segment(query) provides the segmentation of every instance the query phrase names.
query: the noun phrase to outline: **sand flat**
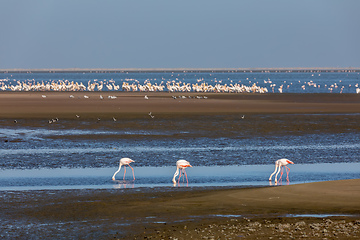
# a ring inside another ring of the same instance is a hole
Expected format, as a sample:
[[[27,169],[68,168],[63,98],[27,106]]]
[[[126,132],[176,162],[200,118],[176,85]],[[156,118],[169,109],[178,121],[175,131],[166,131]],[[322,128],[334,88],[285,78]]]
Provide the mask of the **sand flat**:
[[[120,113],[137,114],[141,114],[150,112],[161,113],[184,114],[206,114],[229,113],[346,113],[360,113],[360,99],[359,95],[353,94],[238,94],[210,93],[206,94],[188,93],[170,93],[158,92],[152,93],[130,92],[13,92],[0,92],[0,104],[1,106],[0,117],[5,118],[19,117],[28,118],[36,118],[53,116],[55,114],[59,117],[72,117],[76,114],[80,114],[88,117],[94,117],[100,115],[111,115]],[[109,99],[108,96],[116,96],[116,99]],[[144,99],[146,94],[149,99]],[[171,96],[177,96],[176,100]],[[178,96],[184,96],[187,98],[181,98]],[[47,98],[42,98],[43,94]],[[70,98],[71,94],[75,98]],[[100,99],[101,94],[104,99]],[[90,98],[84,98],[85,95]],[[207,99],[202,98],[205,95]]]
[[[141,239],[148,237],[155,239],[162,239],[166,236],[177,236],[182,239],[205,237],[212,231],[222,239],[228,239],[233,233],[232,229],[236,228],[246,232],[249,239],[262,239],[263,234],[267,238],[276,232],[280,235],[279,229],[286,225],[286,233],[291,235],[328,236],[324,230],[325,226],[334,228],[337,235],[331,234],[336,239],[349,239],[349,235],[356,239],[359,235],[360,227],[354,228],[360,224],[360,187],[360,179],[345,180],[255,188],[212,189],[196,188],[176,188],[150,189],[142,191],[126,190],[90,190],[1,192],[2,197],[6,196],[6,201],[2,202],[1,214],[8,222],[23,222],[31,221],[37,233],[45,235],[53,232],[66,230],[68,222],[71,229],[77,229],[76,233],[68,229],[69,236],[88,236],[90,230],[95,226],[99,231],[96,236],[102,238]],[[289,217],[289,214],[311,214],[315,217]],[[329,215],[329,217],[317,217],[316,214]],[[61,223],[62,228],[57,228],[55,223]],[[338,228],[343,228],[342,232],[336,232]],[[202,231],[210,226],[212,230]],[[259,229],[257,231],[247,230],[255,228]],[[321,229],[319,224],[326,224]],[[55,229],[50,228],[54,225]]]

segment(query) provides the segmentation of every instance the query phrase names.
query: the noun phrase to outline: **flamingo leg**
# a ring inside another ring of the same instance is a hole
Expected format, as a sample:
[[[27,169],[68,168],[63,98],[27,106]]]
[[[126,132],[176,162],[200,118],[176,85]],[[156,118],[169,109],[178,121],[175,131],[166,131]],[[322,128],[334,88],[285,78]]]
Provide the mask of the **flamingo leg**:
[[[278,170],[275,176],[275,183],[279,182],[278,181],[278,178],[277,177],[281,170],[281,166],[278,166]]]
[[[183,173],[184,169],[180,169],[180,175],[178,179],[178,184],[180,181],[180,180],[184,173],[184,171]]]
[[[188,185],[188,180],[186,170],[184,168],[184,174],[186,178],[187,182]]]
[[[123,180],[125,180],[126,168],[126,166],[124,166],[124,175]]]
[[[185,169],[180,169],[180,172],[178,180],[178,185],[182,176],[183,178],[183,184],[185,180],[185,175],[187,180],[187,178]]]
[[[281,172],[279,181],[282,181],[283,171],[284,173],[284,166],[281,167]]]
[[[129,165],[128,165],[132,170],[133,176],[134,181],[135,179],[134,172],[133,168]]]
[[[286,178],[289,183],[289,176],[290,168],[286,166],[285,165],[287,176],[287,178]]]

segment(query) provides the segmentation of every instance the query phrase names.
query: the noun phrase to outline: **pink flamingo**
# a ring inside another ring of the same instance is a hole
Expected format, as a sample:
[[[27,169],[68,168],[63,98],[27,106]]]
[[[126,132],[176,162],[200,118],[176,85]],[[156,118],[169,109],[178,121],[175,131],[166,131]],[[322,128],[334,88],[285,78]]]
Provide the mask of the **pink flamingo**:
[[[293,162],[289,160],[284,158],[285,159],[280,159],[275,162],[275,171],[270,175],[269,180],[270,182],[272,177],[276,172],[275,179],[275,183],[277,183],[277,177],[279,173],[281,170],[281,174],[280,178],[278,179],[281,179],[283,174],[283,172],[282,170],[284,166],[286,169],[287,177],[287,181],[289,181],[289,176],[290,168],[285,165],[291,164],[295,164]]]
[[[121,158],[120,161],[119,168],[114,174],[112,178],[112,180],[115,180],[115,175],[120,171],[122,166],[124,165],[124,175],[123,180],[125,180],[126,166],[126,165],[130,167],[132,170],[134,180],[135,180],[134,171],[132,167],[131,168],[130,163],[135,162],[132,159],[128,158]]]
[[[177,175],[178,177],[179,173],[179,170],[181,170],[180,177],[179,175],[178,182],[179,183],[181,176],[183,173],[185,176],[188,184],[188,182],[187,175],[185,169],[188,167],[192,167],[188,161],[184,160],[178,160],[176,163],[177,168],[175,173],[174,174],[172,181],[174,184],[174,185],[176,184],[176,180],[175,179]]]

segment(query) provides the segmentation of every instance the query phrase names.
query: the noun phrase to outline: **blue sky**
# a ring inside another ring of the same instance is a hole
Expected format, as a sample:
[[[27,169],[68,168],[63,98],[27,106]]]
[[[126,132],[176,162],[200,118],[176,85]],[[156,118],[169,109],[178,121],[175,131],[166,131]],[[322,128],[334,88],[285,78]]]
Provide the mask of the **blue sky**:
[[[30,0],[9,1],[0,0],[1,17],[0,26],[0,69],[25,68],[262,68],[285,67],[360,67],[360,1],[334,0],[303,0],[299,1],[285,0],[220,0],[185,0],[179,1],[161,0],[106,0],[102,1],[82,0]]]

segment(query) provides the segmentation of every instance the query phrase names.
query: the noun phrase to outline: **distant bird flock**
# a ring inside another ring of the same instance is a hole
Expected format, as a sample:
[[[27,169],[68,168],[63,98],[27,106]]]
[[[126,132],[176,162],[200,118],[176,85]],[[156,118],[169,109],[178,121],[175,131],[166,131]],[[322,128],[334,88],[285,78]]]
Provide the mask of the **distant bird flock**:
[[[125,79],[121,86],[117,84],[116,85],[114,80],[107,80],[99,81],[95,79],[92,81],[89,80],[85,85],[81,82],[77,82],[66,80],[56,80],[42,81],[28,80],[24,81],[4,79],[0,79],[0,91],[13,91],[17,92],[24,91],[70,91],[68,92],[85,91],[89,92],[98,91],[115,91],[138,92],[185,92],[208,93],[265,93],[272,92],[283,93],[284,89],[289,89],[294,83],[285,81],[280,85],[273,83],[270,79],[264,80],[264,84],[269,84],[269,88],[259,86],[258,81],[256,84],[249,81],[249,85],[233,82],[222,84],[222,81],[216,81],[213,85],[203,82],[199,78],[196,83],[187,83],[180,81],[170,80],[165,82],[163,81],[159,84],[154,84],[147,80],[146,79],[142,85],[137,79]],[[311,80],[301,83],[300,81],[296,84],[301,86],[300,92],[304,92],[310,88],[324,88],[331,93],[336,90],[342,94],[345,88],[349,88],[348,93],[351,88],[355,88],[355,92],[360,94],[359,83],[346,86],[340,83],[326,84],[322,86]]]
[[[94,82],[89,81],[86,87],[82,82],[78,83],[73,81],[63,80],[52,81],[44,83],[44,81],[35,83],[35,81],[22,82],[17,80],[15,84],[5,84],[6,79],[0,79],[0,90],[3,91],[90,91],[88,92],[97,91],[105,91],[150,92],[204,92],[202,93],[211,92],[218,92],[239,93],[248,92],[264,93],[268,92],[267,88],[257,86],[254,82],[252,85],[248,86],[241,84],[222,84],[218,83],[214,85],[204,83],[198,84],[199,83],[194,84],[171,81],[167,81],[165,85],[163,81],[158,85],[157,83],[153,84],[147,81],[144,82],[144,84],[123,82],[122,86],[116,85],[114,80]]]

